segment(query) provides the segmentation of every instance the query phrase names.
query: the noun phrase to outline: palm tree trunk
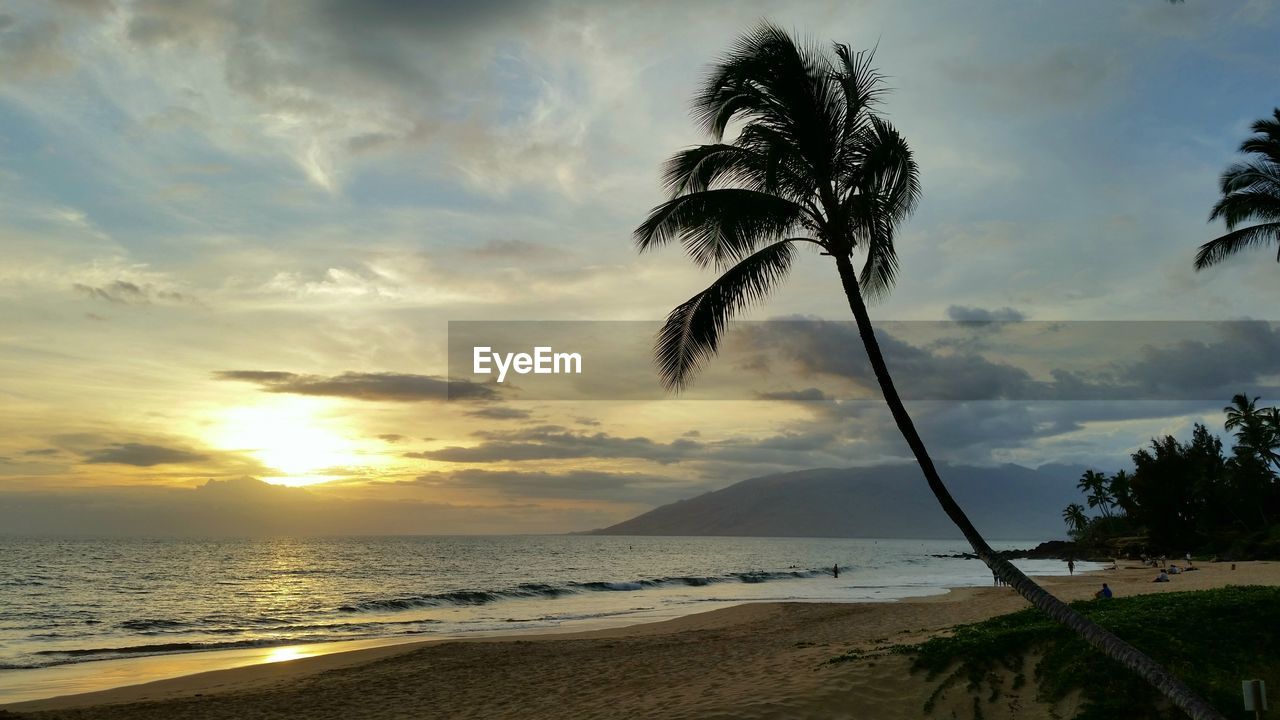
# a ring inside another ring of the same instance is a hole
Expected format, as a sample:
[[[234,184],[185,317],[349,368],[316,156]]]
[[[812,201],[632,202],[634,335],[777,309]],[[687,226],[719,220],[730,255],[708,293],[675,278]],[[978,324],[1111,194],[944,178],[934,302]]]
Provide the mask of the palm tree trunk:
[[[1222,715],[1175,676],[1144,653],[1082,615],[1035,583],[1006,559],[993,551],[956,502],[942,481],[895,387],[878,344],[851,260],[836,254],[838,270],[871,365],[896,424],[913,453],[933,493],[947,515],[960,530],[979,558],[1002,580],[1009,584],[1024,598],[1051,618],[1074,631],[1094,647],[1139,675],[1195,720],[1225,720]]]

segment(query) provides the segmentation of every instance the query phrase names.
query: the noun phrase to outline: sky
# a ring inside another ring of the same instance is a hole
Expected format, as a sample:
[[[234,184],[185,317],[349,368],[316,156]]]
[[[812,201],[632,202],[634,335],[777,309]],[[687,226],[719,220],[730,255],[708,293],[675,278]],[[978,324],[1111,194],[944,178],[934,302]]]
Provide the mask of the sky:
[[[850,400],[869,384],[830,259],[806,255],[783,287],[745,319],[804,321],[747,326],[707,373],[704,397],[663,396],[638,333],[712,279],[675,250],[637,255],[630,232],[663,197],[658,170],[670,153],[701,141],[687,105],[708,67],[740,33],[766,18],[813,41],[871,49],[892,90],[882,110],[909,140],[922,170],[923,202],[897,238],[903,275],[891,297],[871,309],[904,376],[924,438],[942,460],[977,464],[1066,462],[1116,469],[1153,435],[1186,435],[1197,420],[1221,429],[1220,409],[1235,391],[1264,393],[1280,375],[1280,337],[1270,322],[1280,294],[1275,256],[1261,251],[1196,274],[1194,249],[1223,230],[1207,222],[1220,175],[1255,121],[1280,103],[1280,8],[1265,0],[901,2],[897,1],[636,3],[494,0],[462,2],[21,0],[0,6],[0,520],[22,532],[273,532],[288,514],[290,532],[564,532],[608,525],[654,506],[769,472],[903,461],[909,455],[878,403]],[[450,321],[575,321],[580,342],[639,348],[571,397],[450,376]],[[1004,320],[1007,324],[956,339],[945,321]],[[1022,323],[1043,333],[995,343],[992,334]],[[1072,343],[1039,344],[1060,326],[1075,328]],[[1173,338],[1163,321],[1197,321]]]

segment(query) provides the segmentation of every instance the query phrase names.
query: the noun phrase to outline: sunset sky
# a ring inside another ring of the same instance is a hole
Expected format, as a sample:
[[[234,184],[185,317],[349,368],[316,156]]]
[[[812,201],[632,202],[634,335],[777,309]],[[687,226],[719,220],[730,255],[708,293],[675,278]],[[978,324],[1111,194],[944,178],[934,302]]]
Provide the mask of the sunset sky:
[[[601,527],[657,505],[768,472],[903,460],[907,453],[879,405],[765,400],[753,383],[839,398],[820,344],[761,375],[741,374],[742,400],[525,400],[505,389],[447,401],[444,389],[449,320],[657,320],[711,279],[673,250],[637,256],[629,233],[662,196],[658,167],[673,151],[699,141],[687,103],[705,69],[743,29],[765,17],[817,40],[872,48],[893,89],[884,110],[917,151],[924,201],[898,237],[903,279],[872,315],[883,320],[1276,320],[1280,273],[1273,253],[1259,252],[1198,274],[1191,269],[1194,248],[1222,231],[1206,222],[1218,181],[1252,121],[1272,112],[1280,85],[1280,7],[1266,0],[1007,2],[649,2],[301,2],[18,1],[0,5],[0,525],[24,531],[253,532],[545,532]],[[960,463],[1094,463],[1114,469],[1154,433],[1186,434],[1196,419],[1219,425],[1224,397],[1195,392],[1159,403],[1016,397],[999,393],[927,398],[912,407],[939,457]],[[1230,367],[1208,387],[1265,387],[1280,376],[1280,332],[1201,338],[1190,367]],[[779,293],[749,318],[850,319],[829,259],[809,255]],[[998,361],[934,344],[913,368],[990,370]],[[1116,375],[1149,378],[1178,361],[1157,353]],[[722,373],[746,365],[726,352]]]

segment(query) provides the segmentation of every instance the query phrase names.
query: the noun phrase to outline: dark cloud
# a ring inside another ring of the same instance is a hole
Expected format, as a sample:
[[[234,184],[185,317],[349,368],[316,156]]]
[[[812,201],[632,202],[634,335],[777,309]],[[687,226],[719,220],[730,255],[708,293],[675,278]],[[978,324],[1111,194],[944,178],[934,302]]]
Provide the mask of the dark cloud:
[[[451,446],[436,450],[407,453],[407,457],[463,464],[565,460],[641,460],[663,465],[679,463],[719,463],[786,468],[823,466],[836,462],[844,462],[862,446],[862,440],[840,438],[828,429],[820,429],[817,422],[763,438],[735,437],[710,441],[702,440],[698,431],[691,431],[670,442],[656,441],[647,437],[621,437],[603,433],[579,433],[553,425],[510,431],[483,431],[475,434],[483,440],[474,446]]]
[[[402,441],[406,439],[406,436],[398,434],[389,433],[387,434],[381,434],[376,437],[385,442],[394,444]]]
[[[137,443],[120,443],[84,452],[84,463],[95,464],[121,464],[142,467],[149,467],[166,464],[187,464],[206,460],[207,456],[181,449],[156,445]]]
[[[1280,373],[1280,324],[1253,321],[1184,323],[1136,322],[1017,323],[1001,332],[998,341],[990,335],[976,337],[985,322],[1006,312],[962,308],[951,315],[975,319],[951,323],[885,323],[875,333],[898,391],[904,399],[926,401],[984,401],[1221,400],[1247,388],[1265,396],[1275,389],[1268,384]],[[836,381],[801,392],[837,398],[879,399],[878,385],[854,323],[810,320],[747,324],[741,328],[752,354],[741,364],[759,373]],[[763,391],[756,395],[765,399],[804,400],[796,391]],[[1048,365],[1034,374],[1027,368]]]
[[[1165,345],[1143,345],[1136,362],[1122,366],[1116,373],[1120,381],[1131,384],[1148,396],[1199,397],[1228,399],[1236,393],[1247,390],[1252,394],[1269,394],[1258,386],[1266,378],[1280,374],[1280,325],[1267,322],[1238,321],[1211,324],[1219,339],[1215,341],[1184,340]]]
[[[509,240],[491,240],[479,246],[467,250],[467,254],[480,258],[489,259],[526,259],[546,254],[546,247],[528,241],[507,239]]]
[[[591,458],[619,458],[642,459],[664,464],[677,462],[695,455],[704,449],[701,444],[687,439],[678,439],[669,443],[658,442],[645,437],[617,437],[603,432],[595,434],[567,432],[555,425],[505,433],[489,432],[481,434],[488,439],[472,447],[452,446],[436,450],[407,454],[408,457],[458,463],[483,463],[509,461],[553,460]]]
[[[528,410],[506,407],[487,407],[467,412],[466,414],[473,417],[498,420],[520,420],[530,418],[531,414]]]
[[[993,362],[975,353],[940,354],[899,339],[883,330],[877,330],[877,338],[899,389],[904,397],[950,400],[1025,396],[1035,386],[1032,377],[1026,370],[1008,364]],[[878,384],[864,351],[856,326],[852,323],[815,320],[802,322],[779,322],[765,323],[747,328],[755,346],[768,349],[794,366],[804,376],[827,376],[849,380],[862,389],[878,388]]]
[[[535,498],[596,499],[617,502],[636,502],[659,503],[698,492],[687,480],[637,473],[623,473],[587,470],[572,470],[563,472],[521,471],[500,470],[494,471],[467,468],[462,470],[427,473],[420,476],[413,482],[434,487],[445,485],[462,488],[490,490],[512,498]]]
[[[811,387],[801,390],[775,391],[758,393],[758,398],[764,400],[776,400],[798,402],[805,402],[824,401],[832,399],[820,389]]]
[[[233,370],[215,372],[214,376],[221,380],[245,381],[255,383],[265,392],[318,396],[342,397],[370,401],[411,402],[458,400],[463,401],[485,401],[497,399],[498,393],[490,387],[464,380],[452,381],[435,376],[395,373],[361,373],[349,372],[334,376],[319,376],[275,371]]]
[[[61,450],[57,448],[41,448],[37,449],[32,449],[24,451],[20,454],[27,457],[40,457],[51,456],[61,454]]]
[[[1013,308],[1007,307],[996,309],[988,309],[957,305],[953,305],[947,308],[947,315],[950,320],[958,322],[976,322],[980,323],[1001,322],[1020,322],[1026,320],[1026,316],[1021,312]]]
[[[72,286],[74,290],[83,294],[92,299],[121,304],[143,305],[161,301],[170,302],[187,302],[189,298],[180,293],[157,289],[151,286],[143,286],[127,281],[117,280],[103,286],[93,286],[77,283]]]

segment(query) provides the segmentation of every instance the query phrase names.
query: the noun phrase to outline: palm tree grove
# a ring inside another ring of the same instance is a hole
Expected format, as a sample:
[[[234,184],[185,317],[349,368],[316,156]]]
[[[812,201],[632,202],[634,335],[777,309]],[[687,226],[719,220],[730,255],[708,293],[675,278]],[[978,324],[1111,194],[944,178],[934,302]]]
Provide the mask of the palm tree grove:
[[[1260,398],[1238,393],[1224,409],[1224,430],[1230,434],[1232,444],[1228,453],[1222,440],[1203,425],[1196,424],[1188,441],[1169,436],[1155,439],[1132,455],[1133,471],[1121,469],[1110,475],[1091,469],[1082,474],[1078,485],[1087,506],[1074,502],[1063,511],[1063,518],[1082,553],[1108,557],[1168,556],[1181,557],[1187,553],[1221,559],[1280,559],[1280,525],[1276,521],[1280,508],[1280,408],[1257,406]]]

